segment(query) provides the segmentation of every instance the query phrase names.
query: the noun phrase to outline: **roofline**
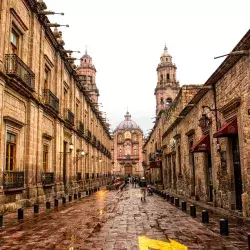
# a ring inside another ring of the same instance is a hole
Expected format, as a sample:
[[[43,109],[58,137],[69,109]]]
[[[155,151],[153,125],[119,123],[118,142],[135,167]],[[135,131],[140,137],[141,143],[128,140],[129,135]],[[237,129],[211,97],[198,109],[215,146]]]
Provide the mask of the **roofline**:
[[[230,56],[230,55],[225,58],[225,59],[212,75],[210,76],[203,86],[212,86],[216,84],[237,62],[241,59],[243,55],[236,55]],[[193,108],[201,99],[210,89],[211,88],[202,88],[191,100],[181,112],[177,118],[164,133],[161,138],[164,139],[172,129],[175,126],[181,121],[180,117],[185,117]],[[236,51],[245,50],[249,50],[250,48],[250,28],[247,32],[234,48],[232,52]]]

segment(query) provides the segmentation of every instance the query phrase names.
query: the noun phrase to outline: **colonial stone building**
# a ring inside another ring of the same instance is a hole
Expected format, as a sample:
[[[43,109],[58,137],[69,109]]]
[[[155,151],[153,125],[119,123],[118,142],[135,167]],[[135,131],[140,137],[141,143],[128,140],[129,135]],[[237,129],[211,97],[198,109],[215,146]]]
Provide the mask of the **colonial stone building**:
[[[142,164],[143,158],[142,154],[143,138],[143,133],[139,126],[131,119],[131,116],[128,111],[125,116],[125,120],[120,123],[114,132],[114,143],[113,160],[114,168],[113,172],[115,175],[128,176],[143,176],[143,168]]]
[[[189,101],[184,105],[181,98],[177,97],[173,106],[164,115],[162,145],[163,152],[162,161],[163,169],[164,173],[163,177],[164,187],[167,192],[175,196],[182,196],[207,203],[216,206],[241,214],[245,216],[249,216],[250,175],[249,176],[250,158],[250,132],[249,128],[250,122],[250,99],[249,95],[250,85],[250,58],[249,54],[250,44],[250,32],[249,30],[219,67]]]
[[[92,189],[106,183],[110,177],[111,169],[111,138],[108,128],[96,106],[98,91],[95,84],[95,69],[88,54],[82,57],[81,66],[78,71],[81,76],[77,76],[71,55],[71,51],[65,50],[61,32],[57,30],[58,24],[51,24],[46,16],[46,5],[43,1],[27,0],[1,0],[0,13],[0,134],[0,211],[14,209],[27,204],[31,204],[49,199]],[[50,27],[56,27],[53,33]]]

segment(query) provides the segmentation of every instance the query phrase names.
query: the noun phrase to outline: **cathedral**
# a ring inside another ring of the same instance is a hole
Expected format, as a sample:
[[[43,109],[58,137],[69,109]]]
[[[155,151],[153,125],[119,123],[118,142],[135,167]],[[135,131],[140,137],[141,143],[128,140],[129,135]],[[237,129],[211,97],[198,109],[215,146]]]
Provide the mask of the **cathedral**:
[[[172,57],[168,52],[166,45],[165,44],[164,50],[160,58],[160,62],[157,67],[157,79],[158,77],[157,85],[155,89],[156,103],[156,115],[158,115],[161,110],[168,109],[177,95],[180,89],[179,83],[176,79],[176,69],[177,69],[176,65],[172,63]]]
[[[127,111],[125,116],[125,120],[122,121],[114,131],[114,140],[113,138],[114,146],[114,151],[113,160],[114,168],[113,173],[114,175],[129,176],[138,176],[142,177],[144,173],[142,163],[143,159],[142,152],[142,147],[144,142],[143,139],[143,133],[139,126],[132,120],[129,112]]]

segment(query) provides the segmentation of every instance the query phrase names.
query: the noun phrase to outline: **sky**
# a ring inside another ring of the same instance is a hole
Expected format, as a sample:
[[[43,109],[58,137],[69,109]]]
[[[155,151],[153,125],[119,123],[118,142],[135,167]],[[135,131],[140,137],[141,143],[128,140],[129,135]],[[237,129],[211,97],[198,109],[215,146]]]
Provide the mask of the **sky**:
[[[115,129],[124,118],[127,108],[133,119],[145,133],[155,125],[151,118],[155,117],[155,110],[156,106],[154,92],[157,82],[157,75],[156,68],[166,43],[168,51],[177,67],[177,79],[181,85],[188,84],[203,84],[219,66],[225,58],[215,60],[213,57],[229,53],[249,29],[250,25],[250,17],[249,13],[250,5],[250,0],[178,0],[132,0],[44,0],[49,10],[64,12],[64,16],[55,15],[49,17],[50,21],[62,24],[69,24],[69,28],[61,27],[65,44],[64,49],[80,50],[82,54],[74,54],[74,57],[80,58],[85,52],[86,44],[88,48],[88,53],[91,57],[97,70],[96,82],[100,92],[99,102],[104,106],[100,109],[106,112],[112,129]],[[76,61],[77,66],[80,61]]]

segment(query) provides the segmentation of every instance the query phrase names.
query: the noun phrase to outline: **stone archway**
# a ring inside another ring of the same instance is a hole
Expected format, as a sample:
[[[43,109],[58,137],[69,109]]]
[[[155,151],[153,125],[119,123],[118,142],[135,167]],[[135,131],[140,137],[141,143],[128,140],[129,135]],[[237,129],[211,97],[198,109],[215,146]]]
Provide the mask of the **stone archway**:
[[[124,175],[127,176],[131,176],[133,172],[133,168],[131,164],[126,164],[124,167]]]

